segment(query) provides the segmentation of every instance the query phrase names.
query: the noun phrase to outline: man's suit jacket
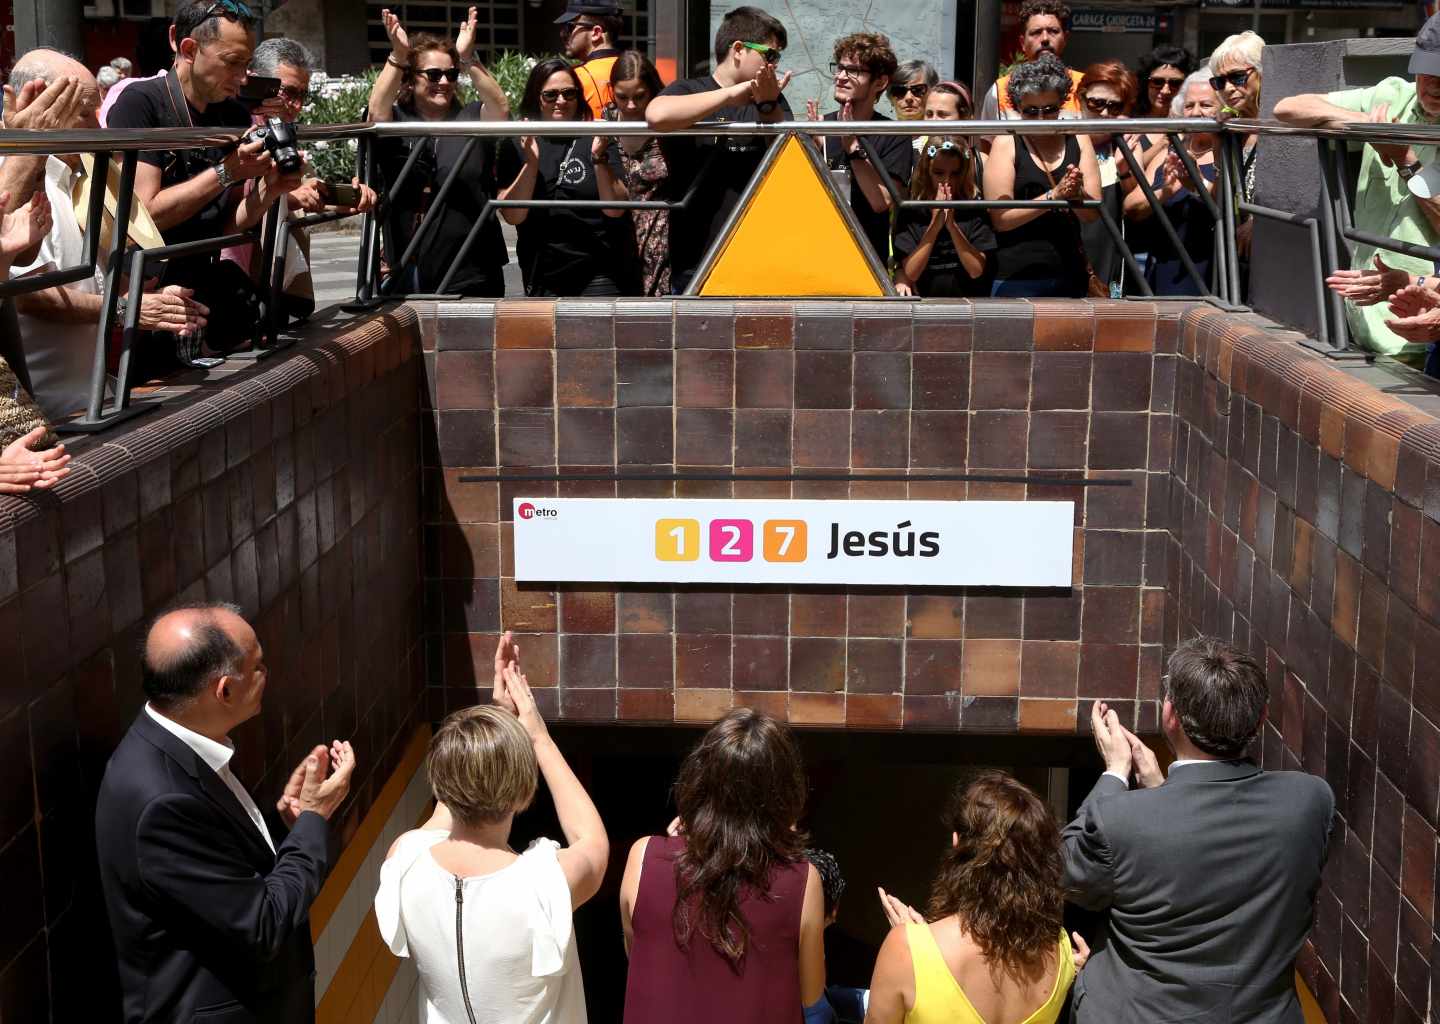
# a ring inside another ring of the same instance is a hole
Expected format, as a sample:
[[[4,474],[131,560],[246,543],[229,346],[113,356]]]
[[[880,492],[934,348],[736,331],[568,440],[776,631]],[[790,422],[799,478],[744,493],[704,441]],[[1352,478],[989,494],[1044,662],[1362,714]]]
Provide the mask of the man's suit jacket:
[[[1070,900],[1091,910],[1109,910],[1108,945],[1094,954],[1076,981],[1074,1001],[1076,1022],[1159,1024],[1189,1022],[1302,1024],[1302,1016],[1293,982],[1294,960],[1311,925],[1334,809],[1333,793],[1323,779],[1297,772],[1263,772],[1249,761],[1219,761],[1179,765],[1161,787],[1129,791],[1115,776],[1103,775],[1063,833],[1065,878]]]
[[[126,1024],[173,1022],[217,1024],[295,1024],[313,1021],[314,961],[307,914],[328,869],[327,821],[313,812],[302,812],[287,835],[277,815],[265,815],[276,853],[265,844],[255,824],[219,776],[185,742],[159,726],[143,709],[109,760],[98,798],[96,828],[102,883],[118,958]]]

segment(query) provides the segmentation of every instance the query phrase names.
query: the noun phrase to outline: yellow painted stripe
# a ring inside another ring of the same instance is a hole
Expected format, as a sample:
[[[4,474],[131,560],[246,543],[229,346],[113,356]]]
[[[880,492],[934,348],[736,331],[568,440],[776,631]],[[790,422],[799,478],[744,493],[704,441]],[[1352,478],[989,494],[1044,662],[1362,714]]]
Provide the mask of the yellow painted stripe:
[[[1305,1024],[1327,1024],[1324,1014],[1316,999],[1302,976],[1297,971],[1295,975],[1296,986]]]
[[[373,1021],[389,990],[399,966],[399,959],[390,953],[378,931],[378,924],[372,904],[321,1000],[316,1012],[316,1024],[344,1024]],[[433,800],[415,822],[416,828],[424,823],[433,812]]]
[[[318,943],[323,932],[388,821],[425,756],[431,732],[427,723],[416,729],[407,745],[399,763],[337,861],[311,908],[310,916],[312,940]]]

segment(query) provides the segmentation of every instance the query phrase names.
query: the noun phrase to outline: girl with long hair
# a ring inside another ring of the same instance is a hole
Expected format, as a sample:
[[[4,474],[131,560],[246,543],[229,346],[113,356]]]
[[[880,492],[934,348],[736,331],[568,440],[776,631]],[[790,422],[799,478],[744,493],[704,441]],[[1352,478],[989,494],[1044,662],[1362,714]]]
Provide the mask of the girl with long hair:
[[[500,212],[506,221],[517,227],[517,250],[527,296],[618,296],[632,292],[633,240],[624,209],[504,207]],[[500,200],[569,199],[594,201],[602,198],[593,154],[599,148],[613,180],[624,175],[618,156],[592,137],[556,137],[524,136],[517,140],[507,138],[498,149],[497,180],[505,184],[499,191]],[[580,81],[567,59],[553,58],[538,62],[529,75],[520,106],[522,120],[576,121],[592,119],[591,107],[584,100]]]
[[[989,295],[991,263],[996,241],[987,217],[982,213],[936,207],[932,209],[904,209],[897,218],[893,241],[896,264],[896,287],[900,294],[927,297],[977,297]],[[911,199],[934,201],[964,200],[977,198],[978,156],[963,137],[931,136],[921,154],[911,185]]]
[[[1074,948],[1062,925],[1064,899],[1060,833],[1051,811],[1033,791],[1002,771],[984,771],[957,788],[942,819],[951,836],[923,917],[911,911],[889,933],[877,958],[865,1024],[1054,1024],[1064,1009],[1067,991],[1089,951],[1077,934]]]
[[[679,815],[674,835],[643,837],[632,846],[621,885],[620,904],[626,947],[630,957],[624,1024],[734,1024],[795,1024],[803,1008],[820,1002],[824,990],[823,891],[818,874],[805,858],[806,834],[797,827],[807,796],[807,781],[799,750],[788,727],[763,713],[738,708],[713,726],[684,760],[674,788]]]
[[[600,193],[604,199],[662,200],[668,193],[669,169],[658,137],[626,137],[618,139],[597,135],[592,153]],[[670,211],[663,209],[630,210],[640,267],[640,294],[647,296],[668,296],[671,291],[669,244]],[[631,50],[622,53],[613,63],[610,84],[614,99],[613,109],[617,120],[644,123],[649,103],[664,87],[657,69],[642,52]],[[624,176],[617,182],[611,171],[609,162],[603,155],[617,143]]]

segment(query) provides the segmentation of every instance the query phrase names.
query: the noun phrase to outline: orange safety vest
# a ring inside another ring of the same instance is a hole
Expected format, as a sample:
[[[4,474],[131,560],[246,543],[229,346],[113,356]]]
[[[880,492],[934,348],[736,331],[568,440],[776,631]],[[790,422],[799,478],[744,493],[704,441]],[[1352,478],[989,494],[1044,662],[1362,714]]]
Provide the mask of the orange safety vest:
[[[577,66],[574,70],[582,85],[585,99],[592,111],[594,118],[598,120],[603,118],[606,107],[613,103],[613,90],[611,84],[611,74],[618,55],[590,60]]]
[[[1079,92],[1080,84],[1084,77],[1083,72],[1072,69],[1067,69],[1072,82],[1072,90],[1062,109],[1062,113],[1080,114],[1080,101]],[[1009,74],[999,79],[996,86],[998,103],[1001,117],[1008,119],[1018,115],[1013,106],[1008,95],[1008,84]]]

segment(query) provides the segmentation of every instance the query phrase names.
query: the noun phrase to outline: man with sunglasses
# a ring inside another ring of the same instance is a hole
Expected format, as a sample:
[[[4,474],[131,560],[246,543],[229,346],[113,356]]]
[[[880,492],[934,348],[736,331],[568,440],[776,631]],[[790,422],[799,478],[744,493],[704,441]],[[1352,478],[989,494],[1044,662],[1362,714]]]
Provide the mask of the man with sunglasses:
[[[892,199],[881,175],[888,175],[900,193],[908,189],[915,151],[908,137],[897,135],[867,135],[870,146],[868,150],[857,135],[824,137],[825,158],[832,170],[849,169],[850,201],[853,210],[882,267],[889,262]],[[889,120],[874,108],[889,86],[897,70],[897,60],[887,36],[877,33],[857,32],[835,41],[830,69],[834,80],[833,98],[841,108],[824,116],[827,121],[856,121]],[[819,104],[809,103],[810,119],[816,119]],[[869,155],[872,149],[880,164],[875,166]]]
[[[622,11],[619,4],[605,0],[569,0],[566,11],[554,22],[559,25],[562,49],[568,58],[579,62],[574,69],[582,84],[585,99],[597,120],[604,118],[606,108],[614,103],[610,80],[613,66],[620,53],[617,41],[623,28]]]
[[[1440,122],[1440,14],[1428,19],[1417,36],[1408,67],[1414,82],[1394,75],[1370,87],[1319,94],[1302,94],[1281,99],[1276,105],[1273,116],[1292,125],[1332,129],[1355,123],[1434,125]],[[1440,245],[1440,200],[1426,187],[1437,159],[1437,146],[1375,143],[1364,146],[1355,194],[1353,221],[1356,230],[1426,246]],[[1430,260],[1353,242],[1349,270],[1336,273],[1326,283],[1346,298],[1347,322],[1354,342],[1369,350],[1394,356],[1421,369],[1430,344],[1410,341],[1390,329],[1385,298],[1416,278],[1435,275],[1435,266]]]
[[[645,113],[648,125],[661,132],[687,128],[701,121],[776,122],[789,119],[791,111],[783,93],[793,74],[777,75],[776,68],[789,38],[780,21],[759,8],[744,6],[729,11],[723,18],[715,36],[715,67],[714,74],[672,82],[649,105]],[[767,140],[753,137],[710,136],[662,138],[662,147],[670,172],[667,193],[676,200],[684,195],[698,176],[703,174],[694,203],[688,210],[672,210],[670,220],[670,251],[672,263],[672,288],[682,294],[707,250],[722,230],[763,157]]]

